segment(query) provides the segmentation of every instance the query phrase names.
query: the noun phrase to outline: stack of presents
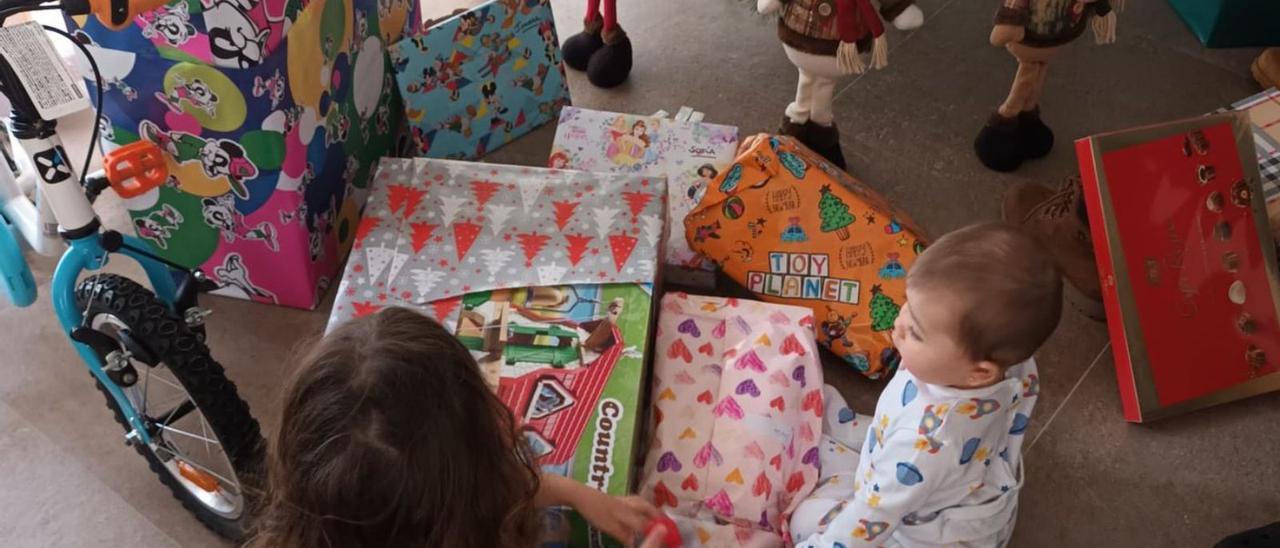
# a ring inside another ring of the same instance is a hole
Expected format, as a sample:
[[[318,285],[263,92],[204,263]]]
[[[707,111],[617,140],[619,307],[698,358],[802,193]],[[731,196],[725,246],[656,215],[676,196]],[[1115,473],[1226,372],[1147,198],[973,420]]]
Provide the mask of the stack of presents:
[[[677,519],[688,541],[710,546],[780,544],[788,514],[817,480],[816,434],[822,409],[820,348],[871,379],[891,375],[899,361],[888,334],[904,299],[906,273],[928,243],[921,229],[872,190],[787,137],[758,138],[740,151],[738,128],[703,122],[697,113],[643,116],[572,108],[550,7],[546,1],[492,1],[426,26],[410,0],[266,0],[256,3],[180,0],[141,17],[136,28],[109,33],[91,20],[77,22],[105,73],[104,137],[115,146],[148,139],[168,152],[170,183],[127,202],[137,233],[167,259],[206,271],[228,296],[302,308],[315,308],[332,284],[338,288],[328,327],[392,306],[412,307],[442,322],[473,353],[492,387],[513,411],[544,470],[564,474],[613,495],[639,490]],[[1234,106],[1251,114],[1220,114],[1180,125],[1102,136],[1078,144],[1103,275],[1128,417],[1137,421],[1279,387],[1276,332],[1280,282],[1263,198],[1280,199],[1280,96],[1275,91]],[[477,163],[478,158],[552,121],[557,131],[544,168]],[[548,544],[601,545],[603,537],[574,515],[549,513]],[[716,270],[758,301],[661,291],[664,278],[699,287]],[[1205,383],[1200,359],[1213,364],[1218,380]],[[768,417],[769,435],[753,435],[761,423],[743,417]],[[1194,351],[1154,341],[1197,341]],[[1216,338],[1200,337],[1212,316]]]

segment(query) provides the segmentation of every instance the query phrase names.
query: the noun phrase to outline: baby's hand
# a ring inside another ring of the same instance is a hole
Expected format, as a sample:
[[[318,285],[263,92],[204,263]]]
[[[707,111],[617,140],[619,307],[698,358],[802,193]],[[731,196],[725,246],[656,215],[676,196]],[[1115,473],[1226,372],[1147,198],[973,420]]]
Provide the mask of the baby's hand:
[[[661,512],[646,500],[639,496],[617,497],[611,496],[592,490],[593,494],[581,501],[575,501],[574,507],[591,525],[628,546],[637,538],[644,535],[646,525],[652,520],[660,516]]]

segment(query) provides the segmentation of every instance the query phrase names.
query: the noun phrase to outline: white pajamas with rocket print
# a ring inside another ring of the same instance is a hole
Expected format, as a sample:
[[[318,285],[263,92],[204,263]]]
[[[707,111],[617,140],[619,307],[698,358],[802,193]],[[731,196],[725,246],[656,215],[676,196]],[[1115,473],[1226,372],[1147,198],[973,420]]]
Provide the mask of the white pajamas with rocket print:
[[[985,388],[966,390],[923,384],[904,369],[899,371],[881,394],[874,418],[853,413],[833,387],[825,387],[826,410],[821,448],[821,475],[815,491],[793,513],[791,532],[798,548],[849,548],[865,546],[1005,546],[1012,533],[1017,511],[1017,494],[1022,485],[1021,445],[1040,387],[1033,359],[1008,368],[1004,381]]]

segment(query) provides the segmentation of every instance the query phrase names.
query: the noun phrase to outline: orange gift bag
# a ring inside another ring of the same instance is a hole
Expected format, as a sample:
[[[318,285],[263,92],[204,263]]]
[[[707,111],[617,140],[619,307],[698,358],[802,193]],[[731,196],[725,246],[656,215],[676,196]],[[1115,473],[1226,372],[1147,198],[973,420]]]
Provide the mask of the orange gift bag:
[[[904,214],[891,206],[884,198],[788,136],[760,138],[710,185],[704,198],[685,220],[686,237],[692,249],[716,262],[729,277],[765,301],[806,307],[814,310],[818,341],[872,379],[892,372],[900,359],[889,334],[905,296],[906,272],[925,246],[924,233]]]

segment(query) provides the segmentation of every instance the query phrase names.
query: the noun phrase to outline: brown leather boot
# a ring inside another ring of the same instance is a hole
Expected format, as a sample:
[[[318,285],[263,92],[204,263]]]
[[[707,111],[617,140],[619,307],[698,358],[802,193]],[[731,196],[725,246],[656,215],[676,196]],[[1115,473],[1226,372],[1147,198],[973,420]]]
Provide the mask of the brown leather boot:
[[[1273,87],[1280,88],[1280,48],[1274,47],[1265,50],[1253,63],[1251,68],[1254,77],[1263,88],[1269,88]]]
[[[1100,282],[1089,229],[1085,219],[1079,179],[1072,177],[1056,191],[1040,185],[1020,182],[1004,195],[1002,218],[1007,222],[1018,226],[1035,239],[1050,253],[1072,290],[1067,291],[1067,301],[1091,319],[1102,321],[1106,319]]]

